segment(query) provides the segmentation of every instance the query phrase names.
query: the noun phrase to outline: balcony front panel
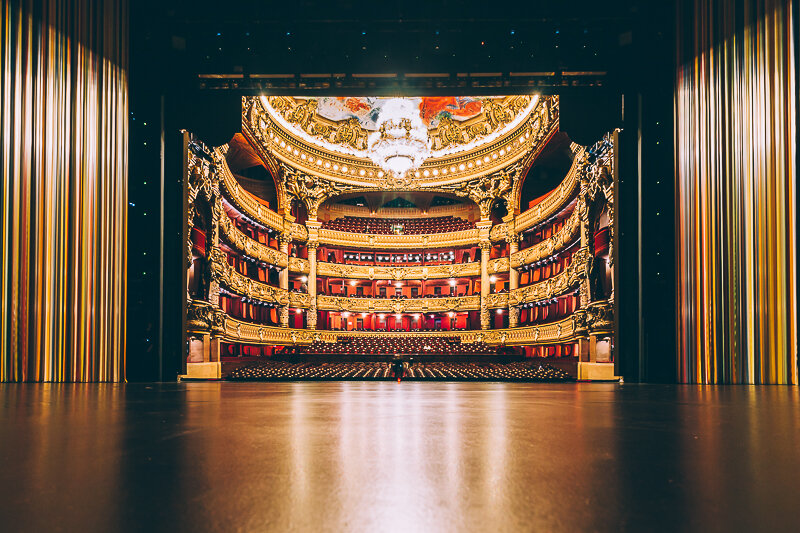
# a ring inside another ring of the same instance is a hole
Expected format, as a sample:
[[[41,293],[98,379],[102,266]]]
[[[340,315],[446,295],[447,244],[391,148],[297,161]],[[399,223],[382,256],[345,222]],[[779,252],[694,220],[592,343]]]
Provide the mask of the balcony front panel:
[[[476,245],[479,241],[479,232],[477,228],[455,232],[431,234],[427,235],[398,235],[350,233],[329,229],[319,228],[319,242],[324,245],[354,248],[377,248],[389,250],[418,250],[428,248],[457,247]]]
[[[217,248],[211,250],[210,263],[212,278],[216,280],[231,291],[238,295],[268,303],[273,303],[286,306],[289,302],[289,294],[287,290],[278,288],[250,278],[236,271],[232,266],[227,263],[225,252]]]
[[[535,262],[548,257],[566,248],[575,242],[579,238],[580,228],[580,216],[577,208],[566,221],[563,227],[554,235],[528,248],[519,251],[513,254],[510,259],[510,266],[517,268]]]
[[[516,216],[515,223],[515,230],[518,234],[529,228],[536,226],[556,214],[572,200],[580,185],[580,174],[584,166],[584,148],[579,147],[574,157],[572,165],[565,179],[544,199],[529,209]]]
[[[411,313],[476,311],[480,309],[480,295],[456,297],[435,297],[400,299],[360,297],[346,297],[317,295],[317,305],[319,310],[357,312],[370,313],[374,312],[395,313]]]
[[[513,290],[509,294],[509,305],[517,306],[522,304],[535,302],[559,296],[578,286],[580,280],[587,277],[592,258],[587,248],[580,248],[573,256],[570,265],[560,273],[546,280]]]
[[[223,214],[219,220],[219,226],[222,234],[227,242],[236,250],[250,257],[282,268],[286,268],[288,264],[287,254],[280,252],[261,243],[248,236],[239,230],[227,214]]]

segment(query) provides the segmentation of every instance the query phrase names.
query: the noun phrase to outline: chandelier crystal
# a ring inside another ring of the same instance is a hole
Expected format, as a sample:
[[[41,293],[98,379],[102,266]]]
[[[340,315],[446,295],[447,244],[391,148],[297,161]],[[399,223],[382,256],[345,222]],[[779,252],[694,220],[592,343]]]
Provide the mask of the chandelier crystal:
[[[379,129],[368,137],[369,154],[372,161],[381,168],[399,178],[420,167],[431,154],[431,142],[428,135],[428,131],[419,114],[419,108],[412,100],[401,98],[393,98],[386,101],[381,108],[376,124]]]

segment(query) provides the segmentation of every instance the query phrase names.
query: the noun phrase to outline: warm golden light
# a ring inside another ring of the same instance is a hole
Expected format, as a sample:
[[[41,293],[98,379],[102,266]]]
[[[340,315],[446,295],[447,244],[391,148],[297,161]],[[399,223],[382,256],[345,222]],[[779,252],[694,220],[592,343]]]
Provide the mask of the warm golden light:
[[[796,148],[797,93],[792,38],[792,0],[745,0],[742,7],[731,3],[696,0],[693,12],[681,13],[681,24],[695,31],[681,57],[675,101],[678,226],[679,338],[680,380],[699,383],[797,383],[796,234]]]
[[[127,87],[127,4],[120,1],[105,1],[101,9],[92,3],[45,0],[35,3],[14,1],[2,3],[1,61],[2,69],[1,123],[3,174],[0,189],[0,249],[4,259],[0,265],[0,381],[121,381],[125,365],[128,112]]]

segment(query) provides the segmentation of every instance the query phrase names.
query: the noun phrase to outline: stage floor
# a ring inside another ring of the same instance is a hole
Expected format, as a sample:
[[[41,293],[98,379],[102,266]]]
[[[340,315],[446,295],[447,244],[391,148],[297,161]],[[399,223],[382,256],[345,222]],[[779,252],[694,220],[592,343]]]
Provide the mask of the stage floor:
[[[2,531],[381,531],[573,531],[592,530],[797,531],[800,487],[800,389],[785,387],[711,387],[640,385],[401,382],[208,383],[153,385],[0,385],[0,522]]]

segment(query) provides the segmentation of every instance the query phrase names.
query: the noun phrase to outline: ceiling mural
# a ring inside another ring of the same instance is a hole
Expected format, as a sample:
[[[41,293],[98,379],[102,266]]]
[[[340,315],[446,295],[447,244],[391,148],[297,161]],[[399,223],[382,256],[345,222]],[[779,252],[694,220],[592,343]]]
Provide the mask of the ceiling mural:
[[[243,132],[264,160],[271,161],[276,170],[282,192],[289,192],[297,176],[304,176],[303,186],[314,193],[323,187],[333,188],[323,196],[360,195],[366,192],[381,190],[425,191],[473,200],[481,206],[499,195],[511,194],[521,174],[558,128],[558,97],[532,94],[486,97],[295,97],[270,95],[243,98]]]
[[[323,97],[301,99],[307,101],[316,100],[316,112],[320,117],[336,122],[348,120],[353,118],[357,119],[360,126],[366,130],[373,131],[378,130],[378,122],[383,105],[392,98],[372,97]],[[441,119],[450,119],[458,121],[462,121],[476,117],[482,112],[482,101],[476,98],[468,97],[421,97],[417,98],[407,98],[419,112],[419,116],[428,129],[438,128]]]

